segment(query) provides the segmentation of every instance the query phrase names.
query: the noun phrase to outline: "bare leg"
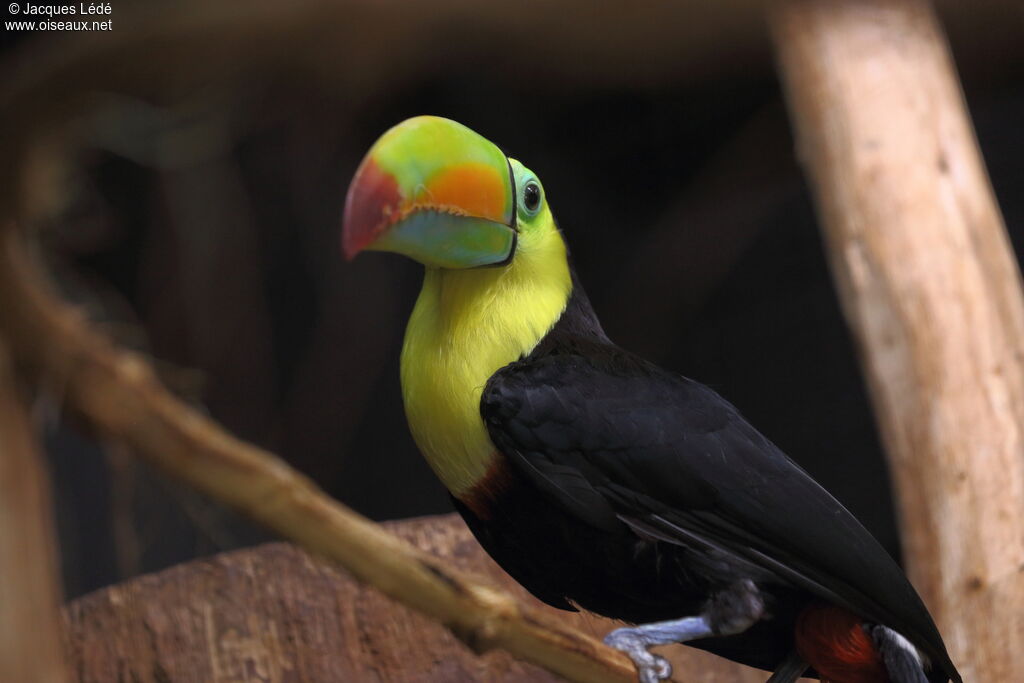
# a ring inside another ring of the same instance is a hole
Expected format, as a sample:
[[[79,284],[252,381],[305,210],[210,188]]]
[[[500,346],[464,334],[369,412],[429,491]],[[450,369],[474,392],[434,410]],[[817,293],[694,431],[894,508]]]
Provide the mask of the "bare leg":
[[[605,636],[604,642],[630,656],[637,668],[640,683],[656,683],[671,676],[671,666],[665,658],[649,653],[648,648],[659,645],[685,642],[703,638],[741,633],[759,620],[764,614],[764,605],[759,591],[752,581],[740,581],[708,600],[701,615],[617,629]]]

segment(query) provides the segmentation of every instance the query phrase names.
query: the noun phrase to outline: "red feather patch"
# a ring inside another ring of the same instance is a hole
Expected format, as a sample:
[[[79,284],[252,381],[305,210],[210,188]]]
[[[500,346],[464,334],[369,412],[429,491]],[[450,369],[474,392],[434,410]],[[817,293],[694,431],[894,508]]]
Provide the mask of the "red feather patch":
[[[483,478],[464,494],[459,496],[459,500],[471,510],[482,520],[490,520],[493,515],[493,508],[496,503],[507,490],[512,482],[512,474],[509,464],[503,455],[496,451],[492,456],[491,463]]]
[[[859,617],[840,607],[824,604],[812,604],[802,611],[797,620],[795,632],[796,647],[799,653],[821,676],[822,680],[834,683],[891,683],[879,654]]]

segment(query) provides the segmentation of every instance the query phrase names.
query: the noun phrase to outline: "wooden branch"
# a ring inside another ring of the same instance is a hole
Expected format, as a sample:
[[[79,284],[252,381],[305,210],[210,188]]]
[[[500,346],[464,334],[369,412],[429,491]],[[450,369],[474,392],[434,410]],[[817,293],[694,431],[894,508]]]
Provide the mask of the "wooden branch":
[[[478,658],[461,646],[444,627],[355,581],[331,565],[287,544],[276,543],[201,559],[96,592],[72,602],[66,610],[67,655],[81,681],[136,680],[144,682],[161,680],[152,672],[162,671],[173,681],[242,680],[244,671],[258,672],[265,681],[469,681],[546,683],[558,677],[499,651]],[[555,612],[532,597],[487,557],[457,514],[385,523],[389,531],[458,569],[486,577],[521,602],[543,612]],[[664,649],[678,672],[686,672],[685,678],[718,683],[761,683],[766,675],[690,648],[678,646]],[[615,622],[584,613],[559,613],[563,621],[597,637],[616,626]]]
[[[60,602],[55,537],[50,502],[49,482],[23,399],[17,391],[7,350],[0,344],[0,680],[57,683],[68,680],[61,650],[61,630],[58,607]]]
[[[7,229],[0,238],[0,334],[8,340],[20,361],[32,368],[36,376],[58,382],[64,388],[68,405],[104,436],[127,444],[134,452],[193,487],[247,515],[311,551],[335,561],[363,581],[441,622],[478,653],[499,647],[573,681],[632,681],[636,677],[628,657],[550,617],[525,607],[487,583],[452,570],[442,562],[415,549],[327,496],[308,479],[268,452],[234,438],[209,419],[180,402],[160,384],[146,360],[137,354],[117,349],[105,338],[88,327],[80,316],[53,297],[15,231]]]
[[[771,25],[803,162],[812,181],[844,310],[856,337],[898,492],[899,507],[908,571],[935,616],[965,680],[1015,680],[1024,668],[1024,421],[1024,305],[1019,274],[982,161],[943,34],[926,0],[789,0],[773,6]]]

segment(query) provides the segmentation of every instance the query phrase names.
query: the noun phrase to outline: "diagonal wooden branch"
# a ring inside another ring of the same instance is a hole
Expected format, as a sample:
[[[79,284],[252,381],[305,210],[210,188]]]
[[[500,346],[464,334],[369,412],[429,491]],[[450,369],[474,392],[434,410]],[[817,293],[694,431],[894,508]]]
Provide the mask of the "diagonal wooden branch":
[[[802,159],[811,182],[843,308],[857,342],[896,484],[908,572],[930,607],[965,680],[1015,680],[1024,665],[1024,358],[1024,305],[1020,273],[979,151],[946,39],[928,0],[788,0],[773,5],[771,24]]]
[[[453,570],[434,557],[417,550],[327,496],[308,479],[270,453],[239,440],[171,395],[158,381],[147,361],[137,354],[119,349],[91,328],[80,315],[54,297],[15,230],[4,230],[0,247],[0,331],[20,361],[39,377],[59,377],[69,405],[106,436],[123,442],[147,460],[212,497],[231,506],[313,552],[335,561],[356,576],[392,597],[440,621],[476,652],[499,647],[573,681],[634,681],[633,665],[624,655],[546,615],[526,607],[485,582]]]

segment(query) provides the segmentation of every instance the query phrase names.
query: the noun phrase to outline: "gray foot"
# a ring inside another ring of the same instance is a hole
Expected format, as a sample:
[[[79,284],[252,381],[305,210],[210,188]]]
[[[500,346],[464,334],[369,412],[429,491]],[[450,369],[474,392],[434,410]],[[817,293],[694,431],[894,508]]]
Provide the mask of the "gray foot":
[[[633,661],[638,671],[640,683],[656,683],[671,676],[671,666],[665,658],[653,654],[647,649],[653,646],[680,643],[713,636],[733,635],[744,631],[763,617],[765,611],[763,599],[755,584],[750,581],[740,581],[712,597],[706,604],[703,615],[616,629],[603,639],[606,644],[627,654]]]
[[[636,667],[640,683],[656,683],[669,678],[672,674],[672,668],[669,662],[663,657],[654,654],[648,651],[647,640],[639,633],[637,628],[621,628],[613,631],[604,638],[606,644],[623,652],[629,656]]]

